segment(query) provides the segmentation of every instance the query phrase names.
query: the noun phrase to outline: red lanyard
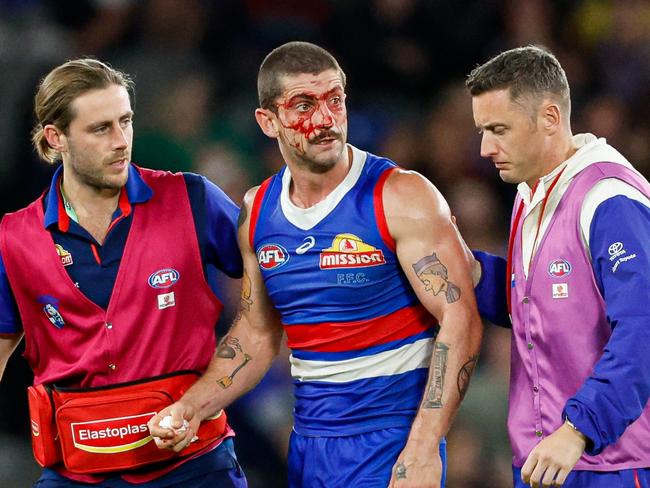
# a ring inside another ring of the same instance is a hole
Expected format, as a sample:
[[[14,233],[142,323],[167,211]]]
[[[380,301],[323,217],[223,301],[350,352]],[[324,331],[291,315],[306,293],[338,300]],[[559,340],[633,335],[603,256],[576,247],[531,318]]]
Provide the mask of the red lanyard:
[[[510,234],[508,248],[508,254],[506,276],[506,291],[508,311],[511,314],[511,294],[513,283],[512,273],[513,263],[513,259],[514,241],[524,207],[524,203],[522,199],[518,208],[514,218]],[[531,251],[531,262],[539,234],[546,205],[552,191],[566,168],[566,165],[554,179],[549,187],[543,200],[535,236],[533,243],[533,247]]]

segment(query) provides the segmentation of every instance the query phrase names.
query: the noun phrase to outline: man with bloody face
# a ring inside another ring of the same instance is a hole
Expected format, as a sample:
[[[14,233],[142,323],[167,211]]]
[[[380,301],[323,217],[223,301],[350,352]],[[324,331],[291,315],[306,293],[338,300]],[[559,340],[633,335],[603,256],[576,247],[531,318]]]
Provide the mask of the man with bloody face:
[[[417,173],[400,169],[395,163],[347,144],[346,76],[335,59],[325,50],[310,43],[292,42],[273,50],[263,61],[258,78],[259,107],[254,114],[263,134],[276,139],[286,166],[279,173],[248,192],[239,218],[239,240],[244,262],[245,303],[227,338],[222,342],[201,389],[195,388],[168,411],[175,416],[202,414],[228,404],[256,384],[269,367],[286,332],[295,387],[294,427],[289,448],[289,483],[291,487],[444,487],[445,435],[466,390],[478,356],[482,333],[472,282],[473,257],[464,251],[444,198],[431,183]],[[442,280],[443,284],[428,285],[429,276]],[[226,386],[218,381],[226,375],[232,379]]]

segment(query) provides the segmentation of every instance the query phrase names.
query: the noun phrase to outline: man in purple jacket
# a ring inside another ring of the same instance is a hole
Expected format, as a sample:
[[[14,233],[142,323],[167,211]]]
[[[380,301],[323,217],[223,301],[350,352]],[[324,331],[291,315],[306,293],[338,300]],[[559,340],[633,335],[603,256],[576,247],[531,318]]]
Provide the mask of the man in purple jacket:
[[[650,393],[650,310],[647,303],[650,290],[650,185],[617,150],[590,134],[572,135],[570,125],[570,98],[567,77],[556,58],[543,48],[530,46],[503,52],[471,72],[466,84],[471,94],[475,122],[482,135],[481,156],[491,158],[504,181],[519,185],[513,212],[506,275],[508,279],[507,302],[512,321],[512,345],[510,399],[508,426],[513,454],[514,486],[604,487],[650,487],[650,409],[646,407]]]

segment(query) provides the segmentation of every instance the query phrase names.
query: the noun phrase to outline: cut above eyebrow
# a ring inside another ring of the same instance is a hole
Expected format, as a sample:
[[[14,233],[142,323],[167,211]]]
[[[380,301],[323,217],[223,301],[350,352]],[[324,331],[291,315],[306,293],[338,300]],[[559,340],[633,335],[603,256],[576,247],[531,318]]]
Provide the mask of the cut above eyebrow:
[[[331,95],[337,92],[340,92],[340,94],[344,94],[344,91],[342,87],[335,87],[319,95],[312,93],[303,92],[294,95],[289,98],[287,102],[288,103],[298,98],[308,99],[312,100],[317,99]]]

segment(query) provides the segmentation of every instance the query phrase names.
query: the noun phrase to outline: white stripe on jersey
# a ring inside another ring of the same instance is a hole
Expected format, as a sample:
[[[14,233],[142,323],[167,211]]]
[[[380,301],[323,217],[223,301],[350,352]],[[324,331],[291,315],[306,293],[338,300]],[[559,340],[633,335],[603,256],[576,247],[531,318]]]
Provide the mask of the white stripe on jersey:
[[[429,368],[430,360],[434,339],[429,337],[406,345],[399,348],[371,355],[338,361],[321,361],[300,359],[290,356],[292,378],[302,381],[319,381],[335,383],[347,382],[362,379],[400,374],[420,368]]]
[[[292,203],[289,197],[289,191],[291,180],[291,174],[289,168],[287,167],[282,179],[282,189],[280,197],[280,202],[283,213],[289,222],[303,230],[310,230],[326,217],[340,202],[349,191],[357,182],[365,165],[367,153],[358,149],[348,143],[347,147],[351,148],[352,152],[351,168],[342,182],[325,198],[311,207],[305,209],[298,207]]]

